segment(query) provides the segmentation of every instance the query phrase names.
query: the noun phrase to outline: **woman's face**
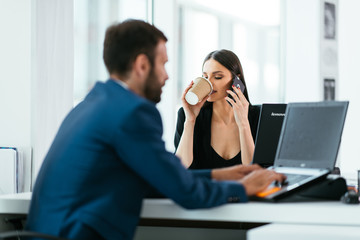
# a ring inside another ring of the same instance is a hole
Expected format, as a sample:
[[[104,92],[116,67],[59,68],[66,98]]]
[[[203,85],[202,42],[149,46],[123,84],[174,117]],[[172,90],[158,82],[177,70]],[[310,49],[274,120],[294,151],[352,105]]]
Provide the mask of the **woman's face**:
[[[229,89],[232,83],[232,76],[231,72],[217,61],[213,59],[209,59],[204,63],[203,70],[203,77],[207,79],[212,83],[213,87],[213,91],[207,101],[212,102],[214,102],[220,100],[224,100],[224,98],[229,94],[225,91]]]

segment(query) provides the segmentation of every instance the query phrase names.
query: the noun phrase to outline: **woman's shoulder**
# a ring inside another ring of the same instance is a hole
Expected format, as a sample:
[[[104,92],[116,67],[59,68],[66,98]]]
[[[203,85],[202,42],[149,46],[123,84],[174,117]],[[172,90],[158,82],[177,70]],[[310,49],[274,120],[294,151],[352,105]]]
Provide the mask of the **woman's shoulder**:
[[[177,109],[179,110],[177,111],[178,113],[178,115],[185,115],[184,109],[181,105],[181,107]]]
[[[185,121],[186,115],[185,117],[185,112],[183,108],[184,107],[180,107],[177,112],[177,125],[181,124],[182,125]]]

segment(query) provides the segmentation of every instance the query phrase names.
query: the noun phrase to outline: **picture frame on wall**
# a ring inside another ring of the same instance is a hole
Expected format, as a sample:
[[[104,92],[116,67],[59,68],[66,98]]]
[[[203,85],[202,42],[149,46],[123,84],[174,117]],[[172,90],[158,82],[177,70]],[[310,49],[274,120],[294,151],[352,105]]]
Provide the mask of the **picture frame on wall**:
[[[336,7],[334,3],[326,2],[324,2],[324,38],[327,39],[335,39],[336,37]]]
[[[324,81],[324,101],[334,101],[335,99],[335,79],[325,78]]]
[[[320,29],[319,33],[320,47],[320,89],[322,90],[323,100],[326,101],[332,101],[336,100],[336,87],[339,83],[339,78],[338,45],[338,34],[339,30],[337,21],[338,21],[339,0],[320,0],[320,12],[319,16],[320,20]]]

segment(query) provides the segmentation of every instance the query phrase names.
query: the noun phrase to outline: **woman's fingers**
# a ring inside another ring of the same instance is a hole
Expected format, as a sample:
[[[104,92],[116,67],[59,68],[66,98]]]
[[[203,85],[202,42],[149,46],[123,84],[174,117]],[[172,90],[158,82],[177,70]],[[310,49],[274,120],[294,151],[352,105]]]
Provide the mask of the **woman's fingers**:
[[[226,98],[225,96],[225,100],[226,100],[232,105],[230,106],[234,106],[235,102],[233,99],[227,96]]]
[[[182,99],[185,100],[185,96],[188,91],[192,86],[193,85],[193,81],[191,81],[191,83],[187,86],[182,95]]]
[[[232,86],[232,88],[236,93],[237,98],[242,102],[246,101],[247,103],[247,101],[243,93],[242,93],[240,88],[236,88],[235,86]]]
[[[236,101],[240,99],[238,97],[237,94],[230,90],[226,90],[228,94],[230,94],[231,95],[233,99],[231,99],[235,102],[238,102]],[[230,100],[231,98],[227,96]]]
[[[207,101],[207,99],[209,98],[209,96],[206,96],[198,103],[199,104],[199,106],[203,106],[204,103]],[[200,103],[200,104],[199,103]]]

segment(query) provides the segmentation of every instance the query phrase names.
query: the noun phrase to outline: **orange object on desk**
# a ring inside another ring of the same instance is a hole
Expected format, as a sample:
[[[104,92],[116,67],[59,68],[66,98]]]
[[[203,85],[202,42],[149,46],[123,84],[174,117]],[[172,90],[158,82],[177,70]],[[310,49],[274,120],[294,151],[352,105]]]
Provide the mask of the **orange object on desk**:
[[[282,189],[279,187],[274,187],[269,189],[268,189],[264,191],[260,192],[255,195],[258,197],[265,197]]]

